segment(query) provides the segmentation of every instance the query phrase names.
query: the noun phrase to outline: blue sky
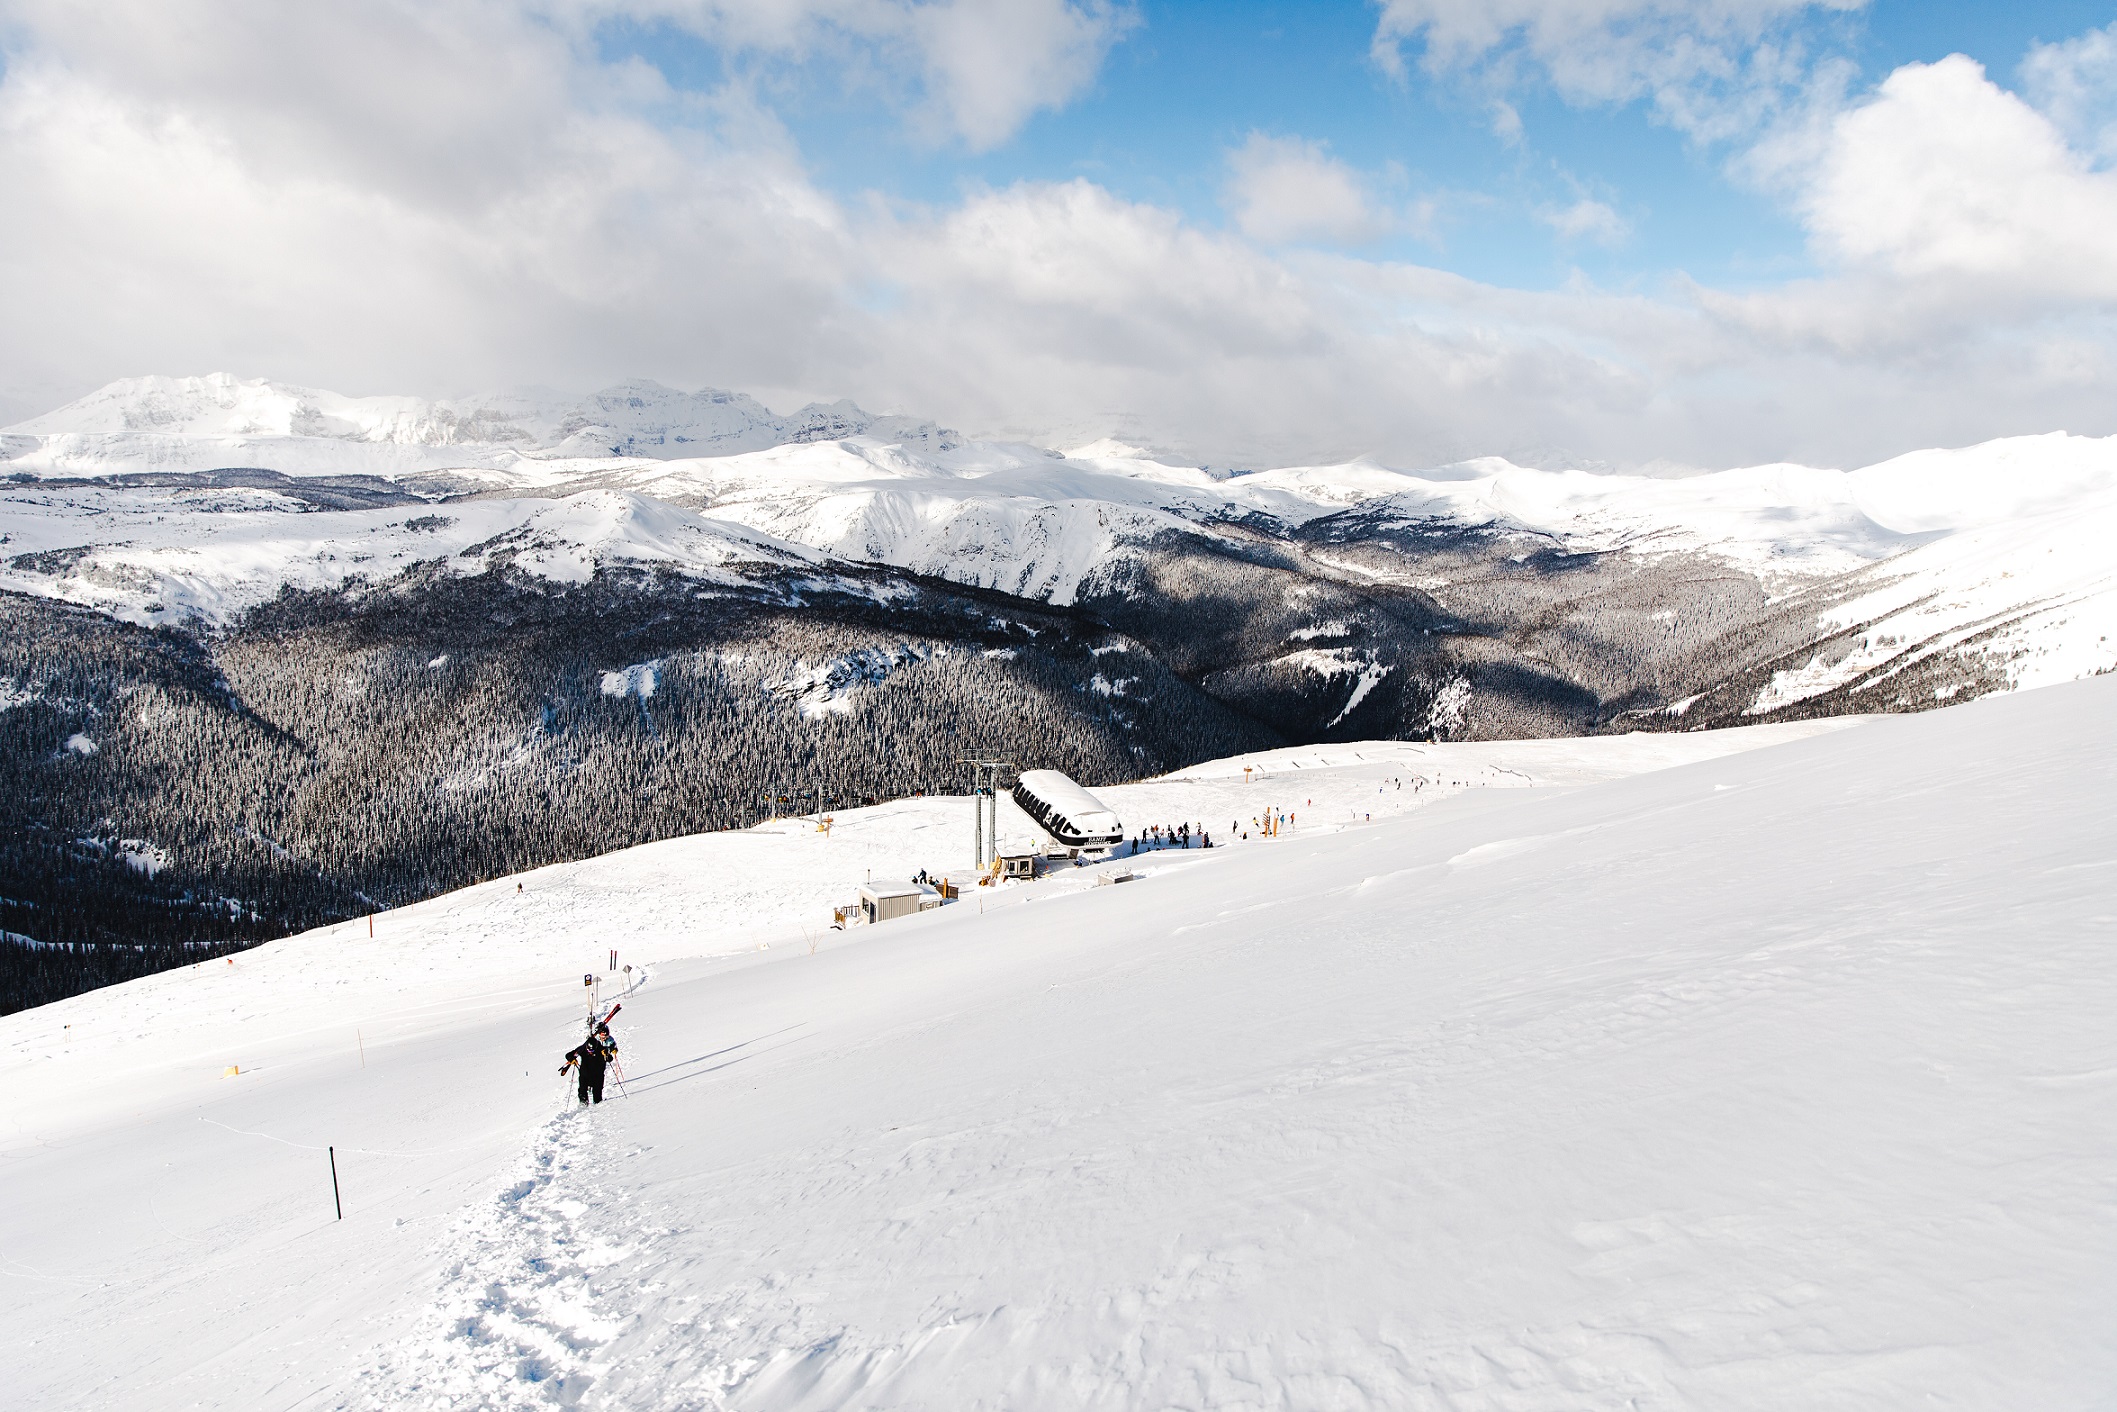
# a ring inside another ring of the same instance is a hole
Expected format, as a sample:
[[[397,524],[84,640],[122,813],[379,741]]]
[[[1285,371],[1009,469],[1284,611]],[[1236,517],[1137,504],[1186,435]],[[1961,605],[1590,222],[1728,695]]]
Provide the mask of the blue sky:
[[[1462,77],[1387,73],[1371,56],[1377,8],[1360,0],[1143,0],[1092,86],[1061,108],[1035,113],[1013,137],[982,153],[910,126],[887,85],[850,82],[838,63],[747,65],[671,23],[607,23],[597,35],[606,55],[634,55],[655,65],[678,89],[708,93],[746,72],[795,139],[816,181],[848,200],[876,191],[893,200],[943,205],[976,188],[1083,177],[1132,200],[1174,208],[1202,226],[1226,224],[1227,156],[1254,132],[1323,142],[1331,155],[1374,177],[1385,195],[1437,203],[1430,228],[1357,242],[1361,254],[1436,266],[1485,282],[1525,289],[1556,289],[1582,273],[1603,286],[1641,287],[1678,271],[1715,286],[1737,288],[1815,273],[1802,228],[1777,196],[1728,173],[1731,144],[1697,140],[1658,118],[1647,101],[1573,103],[1534,83],[1509,90],[1522,124],[1511,138],[1495,133],[1486,90]],[[1812,14],[1790,30],[1816,57],[1844,60],[1855,89],[1872,87],[1901,65],[1965,53],[2006,83],[2033,43],[2058,41],[2117,19],[2117,5],[2068,0],[2005,4],[1952,0],[1878,0],[1856,12]],[[1586,196],[1610,205],[1627,227],[1616,240],[1562,236],[1536,216]]]

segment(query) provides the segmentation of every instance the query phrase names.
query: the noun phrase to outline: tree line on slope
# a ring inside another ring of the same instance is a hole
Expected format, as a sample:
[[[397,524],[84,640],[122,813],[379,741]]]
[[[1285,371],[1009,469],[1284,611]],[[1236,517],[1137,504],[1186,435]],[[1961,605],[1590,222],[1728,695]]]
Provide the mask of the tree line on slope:
[[[47,601],[0,594],[0,675],[22,703],[0,713],[0,870],[0,1008],[8,1010],[508,873],[761,817],[963,787],[961,756],[988,751],[1095,780],[1126,780],[1281,740],[1196,691],[1136,647],[1123,694],[1095,690],[1099,666],[1125,645],[1082,618],[898,577],[827,590],[766,580],[741,590],[609,573],[574,589],[499,570],[472,578],[416,572],[382,589],[284,594],[221,635],[143,629]]]
[[[1714,727],[1864,710],[1918,710],[2005,686],[2005,661],[1981,654],[1978,638],[1939,654],[1912,643],[1833,691],[1773,706],[1766,688],[1777,674],[1840,661],[1867,628],[1831,622],[1836,609],[1889,575],[1887,563],[1819,579],[1776,578],[1705,553],[1574,551],[1547,535],[1498,526],[1468,526],[1418,517],[1386,505],[1354,507],[1291,529],[1242,523],[1168,533],[1114,556],[1082,584],[1080,604],[1149,647],[1208,694],[1294,740],[1499,739]]]
[[[1953,653],[1882,666],[1817,696],[1752,715],[1774,673],[1841,659],[1862,629],[1819,629],[1819,614],[1860,589],[1860,576],[1775,594],[1756,576],[1705,556],[1570,553],[1541,536],[1347,511],[1285,537],[1238,525],[1166,536],[1107,562],[1068,611],[881,569],[820,582],[776,570],[734,587],[607,571],[582,588],[499,570],[468,578],[417,567],[382,588],[284,594],[221,633],[139,628],[45,600],[0,594],[0,1011],[522,869],[790,811],[959,787],[961,755],[990,752],[1095,780],[1119,781],[1274,743],[1373,738],[1484,739],[1710,726],[1873,709],[1920,709],[2005,684],[2001,665]]]

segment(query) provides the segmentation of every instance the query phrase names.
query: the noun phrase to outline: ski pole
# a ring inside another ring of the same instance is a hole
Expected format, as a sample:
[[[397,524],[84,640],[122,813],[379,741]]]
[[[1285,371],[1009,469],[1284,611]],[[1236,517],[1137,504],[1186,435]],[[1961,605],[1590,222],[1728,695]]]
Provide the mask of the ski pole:
[[[621,1065],[613,1055],[611,1062],[611,1066],[619,1085],[622,1096],[629,1097],[629,1091],[626,1087]]]

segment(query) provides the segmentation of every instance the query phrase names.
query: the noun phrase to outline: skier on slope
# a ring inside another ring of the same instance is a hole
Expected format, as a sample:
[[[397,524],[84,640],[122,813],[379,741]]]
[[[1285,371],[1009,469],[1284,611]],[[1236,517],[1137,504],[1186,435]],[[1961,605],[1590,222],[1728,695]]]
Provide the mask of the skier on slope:
[[[607,1065],[616,1055],[617,1047],[606,1024],[598,1024],[581,1045],[566,1053],[567,1064],[560,1070],[561,1074],[578,1067],[578,1100],[585,1105],[592,1102],[600,1104]]]

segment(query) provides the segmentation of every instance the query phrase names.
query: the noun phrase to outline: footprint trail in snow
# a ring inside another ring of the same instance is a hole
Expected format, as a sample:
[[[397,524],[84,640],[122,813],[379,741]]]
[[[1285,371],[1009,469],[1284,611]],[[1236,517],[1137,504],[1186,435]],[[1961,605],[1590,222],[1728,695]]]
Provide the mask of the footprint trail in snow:
[[[348,1406],[363,1408],[528,1408],[578,1405],[598,1379],[597,1353],[625,1326],[624,1302],[612,1299],[612,1275],[638,1249],[640,1238],[608,1196],[604,1176],[612,1160],[601,1115],[577,1108],[546,1121],[502,1192],[465,1215],[449,1238],[439,1289],[413,1337],[379,1351]]]

